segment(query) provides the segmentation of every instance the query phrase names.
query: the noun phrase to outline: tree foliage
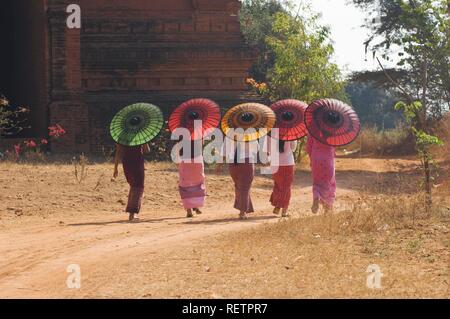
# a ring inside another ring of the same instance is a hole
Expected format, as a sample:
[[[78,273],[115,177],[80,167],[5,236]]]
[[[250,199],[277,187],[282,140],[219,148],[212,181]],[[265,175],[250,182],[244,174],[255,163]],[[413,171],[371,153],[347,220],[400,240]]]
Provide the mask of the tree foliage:
[[[433,172],[435,167],[433,157],[430,148],[433,146],[443,146],[443,141],[436,136],[430,134],[425,130],[421,128],[417,128],[415,124],[417,115],[423,107],[422,103],[420,101],[416,101],[412,103],[399,102],[395,105],[395,109],[403,111],[404,114],[407,121],[411,127],[411,131],[415,138],[416,146],[419,157],[420,158],[424,174],[423,185],[424,185],[424,189],[427,195],[427,204],[431,206],[432,200],[432,189],[431,184],[434,180]]]
[[[26,121],[25,114],[29,112],[29,110],[25,108],[21,107],[15,107],[11,106],[9,100],[2,94],[0,94],[0,137],[12,136],[20,132],[24,129],[23,125]]]
[[[407,72],[403,76],[397,79],[397,88],[402,87],[401,93],[410,104],[415,101],[421,101],[422,105],[418,119],[425,126],[427,121],[441,118],[443,114],[450,106],[450,70],[449,17],[448,11],[449,7],[447,0],[352,0],[355,4],[363,8],[369,15],[367,26],[372,30],[372,36],[367,40],[366,45],[374,54],[379,53],[384,59],[389,60],[395,46],[398,56],[397,69]]]
[[[287,98],[294,98],[310,102],[318,98],[335,97],[346,101],[345,86],[338,66],[331,62],[334,51],[329,36],[329,29],[318,24],[318,16],[309,10],[307,6],[301,7],[301,15],[293,12],[293,4],[288,1],[252,0],[254,1],[244,1],[244,9],[242,18],[244,33],[249,44],[258,44],[265,65],[258,68],[257,80],[267,81],[267,85],[257,86],[258,90],[271,100]],[[256,21],[260,21],[248,24],[244,21]]]
[[[329,40],[329,28],[319,26],[316,22],[317,17],[313,16],[308,21],[283,13],[278,13],[273,26],[273,30],[275,34],[267,37],[267,43],[276,56],[274,67],[268,72],[270,95],[272,99],[295,98],[310,102],[316,99],[330,97],[345,99],[344,86],[338,66],[330,61],[334,52],[333,47]]]
[[[247,43],[258,51],[258,57],[256,62],[250,71],[252,77],[259,82],[264,82],[267,80],[266,76],[268,71],[274,64],[275,56],[269,47],[266,42],[266,37],[272,33],[272,27],[277,13],[288,13],[288,4],[275,0],[246,0],[243,3],[240,15],[241,28]]]

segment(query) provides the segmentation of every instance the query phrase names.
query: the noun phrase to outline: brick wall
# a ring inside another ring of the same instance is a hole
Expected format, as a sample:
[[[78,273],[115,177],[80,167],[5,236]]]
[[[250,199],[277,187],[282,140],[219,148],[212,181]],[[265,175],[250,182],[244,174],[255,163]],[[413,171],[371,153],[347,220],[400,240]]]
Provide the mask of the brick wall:
[[[215,100],[225,108],[239,102],[247,89],[245,81],[254,56],[253,52],[244,45],[237,15],[239,0],[163,0],[159,1],[127,0],[108,1],[104,0],[48,0],[50,25],[50,53],[51,91],[50,124],[61,123],[68,132],[67,137],[53,146],[56,152],[100,152],[104,146],[111,144],[108,130],[110,120],[117,111],[129,104],[139,102],[150,102],[162,107],[168,115],[172,109],[187,99],[197,97],[207,97]],[[65,25],[66,17],[65,9],[69,3],[79,3],[82,9],[82,30],[67,29]]]

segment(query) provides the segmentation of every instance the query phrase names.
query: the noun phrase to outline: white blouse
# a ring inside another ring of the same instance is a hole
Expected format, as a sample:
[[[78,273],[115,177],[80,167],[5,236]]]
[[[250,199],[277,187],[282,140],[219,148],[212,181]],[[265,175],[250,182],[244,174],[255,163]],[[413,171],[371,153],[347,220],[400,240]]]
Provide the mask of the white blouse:
[[[296,150],[298,143],[297,141],[289,141],[285,142],[284,148],[284,152],[280,153],[278,147],[272,151],[271,148],[272,143],[275,143],[272,138],[269,137],[267,140],[268,142],[268,146],[267,151],[269,155],[271,166],[291,166],[295,165],[295,161],[293,153]]]
[[[257,161],[258,145],[257,141],[251,142],[237,142],[227,138],[225,138],[224,142],[220,151],[220,155],[226,158],[226,163],[234,163],[235,153],[237,153],[237,157],[238,161],[244,163],[246,159],[250,159],[252,163],[256,163]]]

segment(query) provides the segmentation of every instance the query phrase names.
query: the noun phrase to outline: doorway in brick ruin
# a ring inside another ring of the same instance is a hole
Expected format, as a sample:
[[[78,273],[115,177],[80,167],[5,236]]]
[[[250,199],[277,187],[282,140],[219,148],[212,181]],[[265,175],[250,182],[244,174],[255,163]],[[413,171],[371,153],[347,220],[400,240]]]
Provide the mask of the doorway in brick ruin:
[[[1,1],[0,18],[0,90],[10,101],[12,105],[28,107],[31,111],[28,117],[28,125],[32,127],[24,131],[17,137],[34,137],[45,136],[48,124],[48,114],[47,110],[49,90],[48,85],[48,64],[47,35],[46,0],[5,0]]]

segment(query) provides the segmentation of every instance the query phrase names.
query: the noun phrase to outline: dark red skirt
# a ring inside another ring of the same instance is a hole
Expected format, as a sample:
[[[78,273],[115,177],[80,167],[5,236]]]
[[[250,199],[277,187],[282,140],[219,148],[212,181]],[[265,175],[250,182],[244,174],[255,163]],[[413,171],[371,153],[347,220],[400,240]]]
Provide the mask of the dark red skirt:
[[[235,188],[235,199],[234,208],[242,212],[250,213],[254,212],[252,201],[250,195],[250,191],[251,187],[254,177],[255,169],[255,165],[251,163],[243,163],[241,164],[229,164],[229,170],[230,174],[234,182]]]
[[[294,179],[294,173],[295,169],[294,166],[279,166],[277,172],[273,174],[274,185],[272,194],[270,200],[271,204],[275,207],[286,209],[289,207],[291,196],[291,190]]]
[[[128,198],[128,204],[125,212],[131,213],[138,214],[140,211],[144,189],[145,177],[144,159],[142,147],[124,147],[122,160],[124,172],[127,181],[130,186],[130,190]]]

